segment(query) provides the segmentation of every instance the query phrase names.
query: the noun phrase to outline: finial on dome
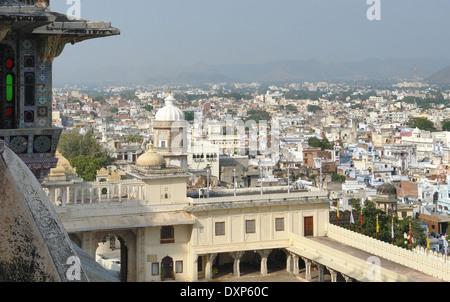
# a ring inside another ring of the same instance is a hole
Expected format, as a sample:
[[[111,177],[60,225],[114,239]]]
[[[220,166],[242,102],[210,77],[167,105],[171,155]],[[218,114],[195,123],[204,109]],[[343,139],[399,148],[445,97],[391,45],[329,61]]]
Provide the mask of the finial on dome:
[[[149,152],[153,151],[153,143],[151,142],[149,142],[148,147],[148,151],[151,151]]]

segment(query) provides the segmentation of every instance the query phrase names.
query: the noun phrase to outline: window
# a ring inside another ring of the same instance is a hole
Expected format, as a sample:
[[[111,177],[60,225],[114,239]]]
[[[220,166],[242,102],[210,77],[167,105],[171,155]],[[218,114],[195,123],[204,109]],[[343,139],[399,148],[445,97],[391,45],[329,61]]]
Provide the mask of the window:
[[[178,273],[182,273],[183,271],[183,261],[176,261],[175,272]]]
[[[255,220],[246,220],[246,233],[255,233]]]
[[[218,236],[225,235],[225,222],[216,222],[215,225],[215,235]]]
[[[275,227],[276,231],[284,231],[284,218],[276,218],[275,221]]]
[[[173,226],[163,226],[161,229],[161,238],[160,242],[161,244],[168,243],[173,243],[174,241],[174,230]]]
[[[152,265],[152,275],[159,275],[159,263],[157,262],[153,262]]]

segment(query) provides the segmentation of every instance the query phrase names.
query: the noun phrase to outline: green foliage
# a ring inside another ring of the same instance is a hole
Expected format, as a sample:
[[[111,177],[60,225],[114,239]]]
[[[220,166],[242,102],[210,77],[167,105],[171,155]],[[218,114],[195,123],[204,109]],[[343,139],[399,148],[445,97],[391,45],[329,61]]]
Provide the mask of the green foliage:
[[[333,145],[329,142],[327,138],[324,138],[321,140],[316,137],[312,137],[308,139],[308,145],[311,147],[316,147],[314,148],[320,147],[322,151],[326,149],[331,150],[333,149]]]
[[[138,143],[142,143],[143,139],[144,138],[140,135],[136,133],[134,134],[129,134],[126,136],[125,137],[124,142],[127,143],[133,143],[137,142]]]
[[[281,110],[286,109],[287,111],[298,112],[297,108],[293,105],[291,104],[287,104],[289,105],[284,106],[286,105],[281,105],[280,108]]]
[[[137,100],[138,98],[135,93],[136,92],[131,90],[127,90],[119,93],[120,97],[125,100]]]
[[[445,131],[450,131],[450,120],[446,120],[440,125],[442,126],[442,130]]]
[[[315,105],[308,105],[307,107],[307,111],[310,112],[315,113],[316,111],[320,111],[324,110],[319,106]]]
[[[376,204],[370,201],[365,201],[362,213],[363,221],[362,230],[362,234],[385,242],[392,243],[392,222],[393,220],[394,232],[394,240],[393,244],[400,247],[408,249],[409,247],[409,224],[411,223],[412,234],[415,242],[412,243],[412,248],[418,245],[423,245],[426,241],[426,237],[424,233],[424,229],[420,226],[416,220],[409,217],[402,219],[388,215],[382,209],[376,209],[375,205]],[[352,199],[352,207],[357,214],[354,218],[355,223],[350,226],[351,231],[361,232],[361,221],[360,216],[361,210],[361,205],[360,201],[356,199]],[[378,215],[379,233],[376,232],[376,226],[377,215]],[[407,235],[405,239],[404,234],[408,234]]]
[[[72,166],[76,168],[78,175],[86,181],[94,181],[96,176],[96,171],[103,167],[110,165],[116,160],[111,157],[107,149],[102,146],[95,138],[92,131],[88,131],[84,134],[80,134],[79,129],[75,129],[69,132],[63,132],[58,145],[58,149],[63,156],[68,159]]]
[[[436,131],[436,128],[434,127],[434,123],[426,118],[415,117],[417,118],[415,118],[410,119],[407,123],[407,125],[414,128],[419,128],[420,130],[431,131]]]
[[[83,178],[83,180],[88,181],[95,181],[97,171],[103,167],[102,160],[101,158],[92,157],[85,155],[80,155],[73,158],[68,159],[72,166],[76,168],[77,173],[79,177]]]
[[[118,113],[119,109],[117,107],[113,107],[110,111],[112,113]]]
[[[271,120],[271,116],[269,112],[262,110],[258,110],[252,109],[247,111],[247,115],[249,115],[243,120],[246,121],[253,120],[256,122],[263,121],[267,121]]]
[[[144,106],[144,109],[147,111],[151,112],[153,110],[153,106],[151,105],[148,105]]]
[[[345,182],[345,176],[337,174],[336,172],[333,172],[331,176],[333,181]]]
[[[184,112],[185,116],[185,120],[188,121],[193,121],[194,119],[194,111],[186,111]]]

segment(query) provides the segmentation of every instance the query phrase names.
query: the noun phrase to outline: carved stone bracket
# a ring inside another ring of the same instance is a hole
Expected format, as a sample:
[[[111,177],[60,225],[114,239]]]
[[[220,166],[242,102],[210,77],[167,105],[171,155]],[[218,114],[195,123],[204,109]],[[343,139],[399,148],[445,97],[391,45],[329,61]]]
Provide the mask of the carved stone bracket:
[[[11,32],[11,28],[7,26],[0,26],[0,41],[2,41],[5,37],[7,34]]]
[[[60,35],[49,35],[47,36],[42,36],[38,39],[37,44],[37,49],[38,53],[41,58],[42,62],[48,62],[52,63],[55,57],[58,57],[62,52],[66,44],[69,43],[74,44],[76,41],[76,39],[72,37],[68,37]]]

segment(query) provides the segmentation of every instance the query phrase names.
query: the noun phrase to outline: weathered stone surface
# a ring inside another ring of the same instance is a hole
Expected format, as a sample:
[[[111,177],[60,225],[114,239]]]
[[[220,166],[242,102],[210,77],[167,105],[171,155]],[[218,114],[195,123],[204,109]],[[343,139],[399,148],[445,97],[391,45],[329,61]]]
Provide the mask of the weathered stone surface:
[[[89,281],[80,263],[72,260],[79,259],[65,230],[58,216],[42,188],[32,173],[22,160],[6,146],[0,154],[0,281]]]

